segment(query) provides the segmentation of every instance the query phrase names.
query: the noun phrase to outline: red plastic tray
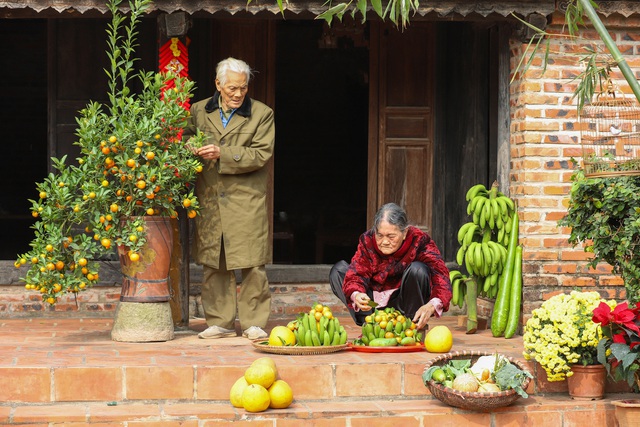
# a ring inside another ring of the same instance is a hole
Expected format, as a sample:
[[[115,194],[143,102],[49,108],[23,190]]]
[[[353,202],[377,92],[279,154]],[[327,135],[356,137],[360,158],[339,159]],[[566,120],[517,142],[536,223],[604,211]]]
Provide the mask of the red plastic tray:
[[[422,345],[402,346],[382,347],[358,346],[348,342],[348,348],[354,351],[369,353],[402,353],[415,352],[426,351],[424,346]]]

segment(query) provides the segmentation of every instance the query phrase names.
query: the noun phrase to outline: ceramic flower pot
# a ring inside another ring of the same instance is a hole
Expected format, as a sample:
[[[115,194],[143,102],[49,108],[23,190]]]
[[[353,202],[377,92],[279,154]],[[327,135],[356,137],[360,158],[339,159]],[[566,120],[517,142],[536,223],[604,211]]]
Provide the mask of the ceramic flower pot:
[[[619,427],[636,427],[640,426],[640,399],[628,399],[626,400],[618,400],[610,402],[615,406],[615,417]]]
[[[585,365],[577,364],[570,367],[574,375],[567,378],[568,391],[570,396],[576,400],[595,400],[602,399],[605,393],[606,375],[606,371],[604,366],[600,364],[592,365]]]
[[[120,301],[125,302],[163,302],[171,300],[168,280],[173,244],[173,232],[170,219],[166,217],[144,216],[144,226],[147,236],[147,241],[140,254],[140,259],[136,262],[131,261],[124,246],[118,246],[118,252],[123,280]]]

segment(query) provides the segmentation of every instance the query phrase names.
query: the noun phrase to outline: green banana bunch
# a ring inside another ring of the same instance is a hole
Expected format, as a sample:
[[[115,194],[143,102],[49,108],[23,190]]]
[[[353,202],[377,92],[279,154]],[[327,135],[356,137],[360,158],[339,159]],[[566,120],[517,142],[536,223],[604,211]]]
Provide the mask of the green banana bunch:
[[[498,190],[499,183],[496,180],[488,191],[483,184],[478,184],[471,187],[466,193],[467,207],[467,214],[473,216],[473,223],[477,224],[482,231],[486,227],[492,230],[497,230],[504,229],[509,222],[509,218],[515,211],[515,204],[511,199]],[[503,239],[497,239],[501,243],[508,243],[508,239],[504,240],[504,236]],[[460,241],[460,232],[458,238]]]
[[[464,304],[465,300],[466,292],[466,280],[469,278],[457,270],[451,270],[449,275],[452,288],[452,295],[451,304],[462,308]]]
[[[330,318],[323,316],[318,320],[307,313],[303,313],[298,319],[297,328],[294,332],[296,336],[297,345],[302,346],[325,346],[346,344],[347,340],[347,334],[345,328],[340,323],[338,319],[334,317]]]

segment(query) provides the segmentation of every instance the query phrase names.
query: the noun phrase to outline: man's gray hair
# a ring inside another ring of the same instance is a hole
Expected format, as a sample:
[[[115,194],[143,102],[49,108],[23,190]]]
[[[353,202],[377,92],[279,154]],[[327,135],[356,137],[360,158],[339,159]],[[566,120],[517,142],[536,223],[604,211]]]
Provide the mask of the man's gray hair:
[[[230,57],[219,62],[216,68],[216,78],[220,83],[221,87],[222,86],[226,85],[227,75],[229,71],[245,74],[248,83],[252,77],[253,73],[250,66],[245,62],[241,60]]]
[[[398,227],[400,231],[404,231],[409,226],[406,213],[399,205],[392,203],[387,203],[382,206],[374,216],[373,231],[377,232],[379,226],[382,221],[386,221],[390,224]]]

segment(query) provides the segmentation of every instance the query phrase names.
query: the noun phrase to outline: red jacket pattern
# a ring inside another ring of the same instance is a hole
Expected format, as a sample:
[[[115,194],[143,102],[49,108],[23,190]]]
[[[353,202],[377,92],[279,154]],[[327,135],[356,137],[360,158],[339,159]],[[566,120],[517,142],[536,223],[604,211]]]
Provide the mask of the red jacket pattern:
[[[369,290],[380,292],[400,287],[403,273],[412,261],[419,261],[425,264],[431,271],[431,293],[430,298],[439,298],[443,304],[443,311],[448,311],[452,295],[449,273],[441,254],[435,243],[428,234],[413,226],[409,226],[405,240],[399,249],[393,254],[385,255],[380,252],[376,242],[373,230],[368,230],[360,236],[358,247],[345,276],[343,284],[343,290],[350,307],[354,308],[350,299],[353,292],[365,292]]]

